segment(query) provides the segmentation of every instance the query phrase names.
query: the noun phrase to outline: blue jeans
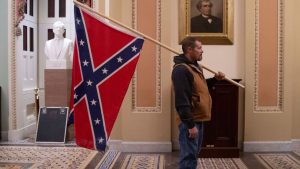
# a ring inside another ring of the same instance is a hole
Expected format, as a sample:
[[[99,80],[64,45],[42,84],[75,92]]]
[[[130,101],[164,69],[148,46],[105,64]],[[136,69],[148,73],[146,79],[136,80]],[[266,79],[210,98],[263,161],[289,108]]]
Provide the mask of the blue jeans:
[[[179,126],[179,135],[180,153],[180,164],[179,162],[180,169],[195,169],[197,168],[197,164],[198,154],[200,152],[203,138],[203,122],[200,122],[195,124],[198,130],[198,134],[196,138],[192,139],[189,138],[189,132],[187,126],[183,123],[182,122]]]

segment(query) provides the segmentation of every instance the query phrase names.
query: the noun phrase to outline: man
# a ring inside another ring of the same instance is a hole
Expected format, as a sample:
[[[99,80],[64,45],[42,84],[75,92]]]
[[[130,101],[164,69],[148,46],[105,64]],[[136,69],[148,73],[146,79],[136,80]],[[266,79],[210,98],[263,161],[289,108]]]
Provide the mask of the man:
[[[208,121],[211,117],[211,106],[212,104],[211,97],[208,90],[208,85],[212,85],[217,80],[224,79],[224,74],[220,72],[217,73],[214,78],[208,79],[206,83],[202,69],[197,62],[202,60],[202,55],[203,51],[201,42],[192,37],[187,37],[181,42],[182,46],[183,54],[174,57],[174,61],[175,63],[172,74],[172,79],[175,95],[175,104],[179,117],[177,121],[179,125],[179,133],[180,155],[180,169],[196,169],[197,165],[197,156],[202,144],[203,134],[203,121]]]
[[[191,19],[191,33],[222,33],[223,31],[223,24],[221,19],[217,17],[211,15],[211,13],[213,5],[211,1],[209,0],[200,0],[197,4],[197,8],[200,12],[200,15],[196,16]]]

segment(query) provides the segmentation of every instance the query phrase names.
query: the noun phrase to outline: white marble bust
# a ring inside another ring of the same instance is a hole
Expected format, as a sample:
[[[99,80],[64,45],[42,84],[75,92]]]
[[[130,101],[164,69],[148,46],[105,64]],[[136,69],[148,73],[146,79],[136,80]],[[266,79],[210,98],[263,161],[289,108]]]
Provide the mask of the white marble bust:
[[[46,69],[70,69],[72,66],[73,43],[72,40],[63,37],[64,31],[65,33],[65,28],[64,24],[60,21],[56,21],[53,25],[54,38],[50,40],[46,41],[45,47],[46,61]]]

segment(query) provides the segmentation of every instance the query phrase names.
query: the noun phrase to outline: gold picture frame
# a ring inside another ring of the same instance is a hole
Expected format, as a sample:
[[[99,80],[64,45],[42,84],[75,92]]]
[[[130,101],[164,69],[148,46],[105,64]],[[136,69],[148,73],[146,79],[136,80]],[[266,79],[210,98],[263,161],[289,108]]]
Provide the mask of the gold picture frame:
[[[195,21],[198,21],[196,17],[200,17],[200,13],[197,9],[197,3],[201,0],[179,0],[179,44],[185,37],[190,36],[198,38],[203,44],[214,45],[229,45],[233,44],[233,19],[234,21],[233,15],[234,11],[233,6],[233,0],[210,0],[213,6],[212,10],[213,13],[214,8],[214,2],[218,10],[211,15],[218,14],[220,17],[222,25],[220,29],[214,31],[221,31],[219,32],[200,32],[202,31],[197,32],[199,27],[196,28]],[[198,13],[196,15],[196,9]]]

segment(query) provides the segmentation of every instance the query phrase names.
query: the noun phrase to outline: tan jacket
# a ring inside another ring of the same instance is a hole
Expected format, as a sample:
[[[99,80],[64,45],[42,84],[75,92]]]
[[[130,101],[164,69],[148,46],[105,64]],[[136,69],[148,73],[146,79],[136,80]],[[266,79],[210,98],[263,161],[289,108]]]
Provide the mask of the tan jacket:
[[[195,66],[190,64],[186,64],[182,63],[183,64],[178,64],[175,66],[183,65],[187,68],[194,78],[192,96],[192,100],[191,105],[192,105],[191,109],[193,116],[194,123],[195,122],[208,121],[211,119],[211,115],[212,101],[207,85],[206,80],[204,77],[202,72]],[[177,122],[179,123],[181,122],[179,117],[177,114]]]

